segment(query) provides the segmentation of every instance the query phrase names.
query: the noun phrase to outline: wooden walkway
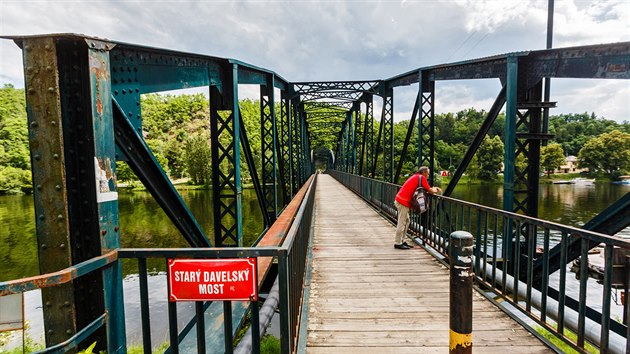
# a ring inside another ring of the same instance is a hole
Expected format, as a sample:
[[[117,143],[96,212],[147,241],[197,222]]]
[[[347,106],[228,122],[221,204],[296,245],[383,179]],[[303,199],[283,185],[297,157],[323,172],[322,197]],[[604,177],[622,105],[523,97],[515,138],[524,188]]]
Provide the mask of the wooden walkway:
[[[369,207],[358,197],[328,175],[319,175],[316,194],[316,211],[312,269],[308,313],[307,353],[449,353],[449,287],[448,270],[423,249],[399,250],[393,248],[395,227]],[[474,292],[473,339],[473,351],[479,353],[553,353],[544,344],[480,295]]]

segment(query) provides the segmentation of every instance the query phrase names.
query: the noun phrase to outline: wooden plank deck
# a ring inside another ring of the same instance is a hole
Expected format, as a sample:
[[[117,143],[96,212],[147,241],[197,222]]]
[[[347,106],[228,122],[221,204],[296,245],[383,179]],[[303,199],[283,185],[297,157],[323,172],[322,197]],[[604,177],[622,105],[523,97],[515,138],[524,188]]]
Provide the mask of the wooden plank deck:
[[[448,353],[449,339],[449,289],[448,270],[423,249],[399,250],[393,248],[395,228],[354,194],[328,175],[319,175],[316,194],[316,213],[314,230],[313,259],[308,312],[306,353]],[[473,309],[473,350],[478,353],[553,353],[550,349],[482,296],[474,292]]]

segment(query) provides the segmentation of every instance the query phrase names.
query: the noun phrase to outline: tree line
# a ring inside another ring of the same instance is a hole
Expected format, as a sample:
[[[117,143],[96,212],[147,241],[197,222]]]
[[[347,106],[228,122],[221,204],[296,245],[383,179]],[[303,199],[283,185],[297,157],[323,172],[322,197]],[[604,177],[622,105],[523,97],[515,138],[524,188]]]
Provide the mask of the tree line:
[[[209,106],[208,99],[203,94],[179,95],[148,94],[142,97],[143,137],[167,175],[172,179],[188,178],[193,185],[210,184],[211,163]],[[591,114],[584,113],[550,116],[549,129],[554,138],[542,149],[541,164],[545,170],[553,170],[562,164],[566,155],[577,155],[581,166],[588,168],[595,173],[602,173],[613,177],[630,172],[630,122],[619,123]],[[32,188],[31,181],[28,135],[24,90],[5,84],[0,90],[0,193],[30,192]],[[435,115],[435,159],[438,169],[454,171],[488,113],[470,108],[459,112]],[[500,114],[466,171],[471,177],[486,180],[496,179],[503,160],[503,147],[505,124],[505,114]],[[245,99],[238,103],[258,172],[261,168],[260,102],[256,100]],[[394,124],[394,156],[401,156],[409,120],[402,120]],[[412,141],[403,160],[402,176],[416,170],[417,144]],[[130,168],[123,162],[117,162],[117,177],[119,182],[136,183],[136,178]],[[250,177],[244,158],[240,158],[244,181]],[[379,122],[374,121],[374,133],[378,134]],[[224,133],[219,137],[223,142],[231,138]],[[382,170],[383,156],[379,160],[377,171]],[[527,161],[516,161],[517,165],[524,166]],[[317,134],[331,134],[324,129]],[[275,112],[279,116],[279,106]]]

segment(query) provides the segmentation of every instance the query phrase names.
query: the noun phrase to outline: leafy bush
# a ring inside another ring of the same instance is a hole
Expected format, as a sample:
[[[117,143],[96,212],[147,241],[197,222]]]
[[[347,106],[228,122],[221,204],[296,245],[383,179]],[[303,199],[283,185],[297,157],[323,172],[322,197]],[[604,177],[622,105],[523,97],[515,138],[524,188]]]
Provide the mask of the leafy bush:
[[[0,194],[30,193],[32,190],[32,186],[31,175],[30,171],[17,168],[13,167],[4,167],[0,166]]]

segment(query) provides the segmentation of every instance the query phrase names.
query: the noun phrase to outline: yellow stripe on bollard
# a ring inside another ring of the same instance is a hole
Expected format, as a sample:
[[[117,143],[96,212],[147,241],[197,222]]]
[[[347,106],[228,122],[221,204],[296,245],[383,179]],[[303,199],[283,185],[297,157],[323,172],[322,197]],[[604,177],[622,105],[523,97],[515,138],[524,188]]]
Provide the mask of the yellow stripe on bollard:
[[[456,349],[458,345],[462,348],[460,349],[465,349],[472,346],[472,333],[464,334],[458,333],[452,330],[450,330],[450,351],[452,351]]]

